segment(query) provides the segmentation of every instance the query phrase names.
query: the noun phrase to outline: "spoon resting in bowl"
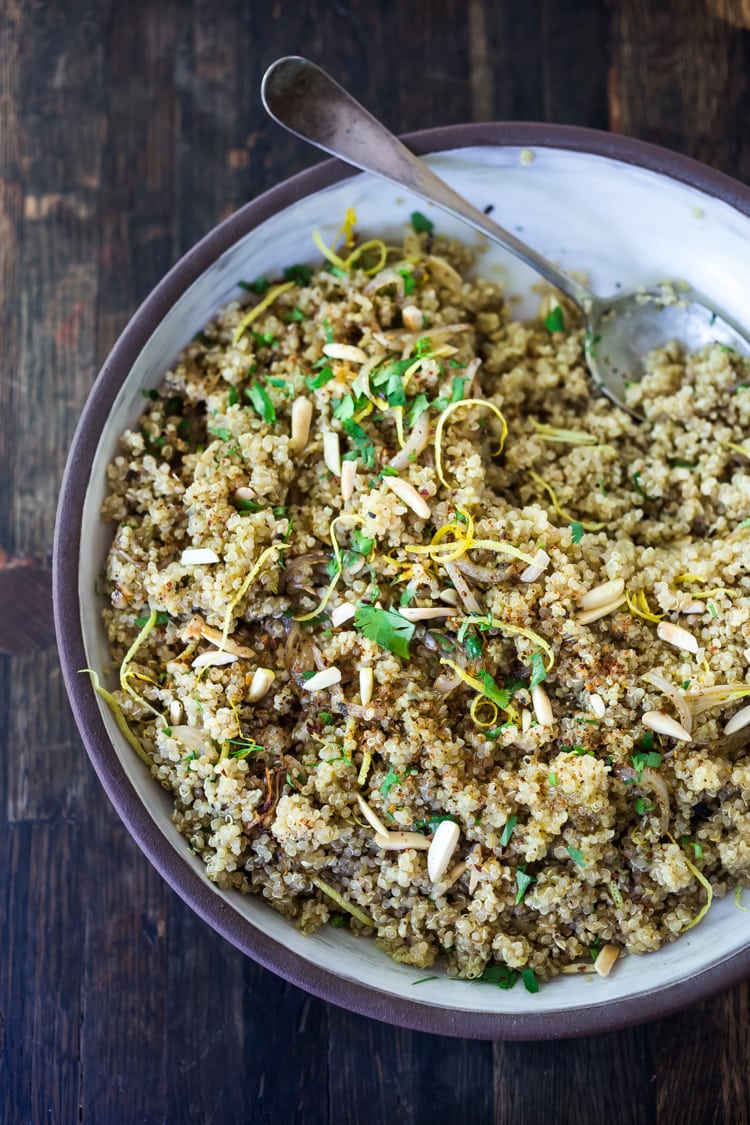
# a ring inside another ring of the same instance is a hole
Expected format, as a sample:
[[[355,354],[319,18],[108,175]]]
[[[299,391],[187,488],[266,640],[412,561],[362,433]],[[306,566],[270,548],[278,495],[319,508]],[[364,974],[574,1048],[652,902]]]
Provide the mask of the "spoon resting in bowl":
[[[383,178],[436,205],[459,218],[525,262],[579,307],[585,327],[585,352],[588,369],[596,385],[618,406],[638,418],[625,402],[626,384],[642,375],[642,357],[651,350],[675,339],[691,353],[715,341],[745,354],[750,353],[750,343],[744,332],[702,301],[687,285],[662,285],[602,299],[496,222],[452,189],[323,70],[303,57],[290,56],[278,60],[267,69],[262,82],[262,100],[269,115],[286,129],[349,164]]]

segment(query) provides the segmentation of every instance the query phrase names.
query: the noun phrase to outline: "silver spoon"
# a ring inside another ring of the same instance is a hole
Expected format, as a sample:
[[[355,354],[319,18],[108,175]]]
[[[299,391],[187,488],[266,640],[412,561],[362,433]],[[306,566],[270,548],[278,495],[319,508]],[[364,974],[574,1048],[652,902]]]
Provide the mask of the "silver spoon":
[[[280,58],[267,69],[262,82],[262,100],[269,115],[288,130],[347,163],[384,178],[433,203],[462,219],[529,265],[574,302],[582,312],[586,330],[585,346],[588,368],[596,384],[614,403],[634,414],[624,403],[626,382],[641,376],[643,354],[674,339],[693,352],[714,341],[744,353],[750,352],[750,344],[744,333],[687,289],[677,288],[675,302],[665,304],[662,287],[602,299],[476,208],[445,183],[323,70],[300,56]]]

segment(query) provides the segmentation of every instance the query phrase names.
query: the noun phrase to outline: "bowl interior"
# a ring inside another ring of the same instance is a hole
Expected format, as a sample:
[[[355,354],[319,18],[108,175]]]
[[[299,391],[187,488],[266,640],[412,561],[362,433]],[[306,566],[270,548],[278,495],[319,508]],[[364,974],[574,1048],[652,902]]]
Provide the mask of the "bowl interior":
[[[684,279],[738,323],[748,322],[747,295],[750,291],[750,255],[737,253],[750,234],[750,218],[726,203],[665,175],[598,155],[547,147],[536,148],[532,164],[521,164],[519,147],[479,147],[445,151],[427,158],[432,166],[480,208],[493,205],[493,217],[566,268],[584,272],[593,289],[602,295],[667,279]],[[603,1009],[622,998],[634,999],[665,989],[731,957],[750,940],[750,913],[740,913],[731,898],[716,902],[704,921],[676,943],[644,958],[627,957],[607,980],[566,976],[530,996],[519,984],[512,992],[440,977],[414,985],[433,973],[396,964],[371,943],[327,926],[305,938],[258,897],[216,891],[170,821],[171,799],[150,779],[121,736],[107,708],[100,707],[102,720],[131,786],[181,863],[191,866],[215,896],[217,913],[228,910],[247,921],[249,946],[254,926],[310,964],[394,998],[448,1010],[536,1016],[584,1008]],[[316,227],[329,242],[339,227],[346,207],[355,207],[360,231],[397,240],[412,210],[418,209],[432,217],[438,230],[479,245],[477,236],[443,213],[370,176],[356,175],[307,197],[267,219],[214,261],[168,309],[134,362],[99,438],[84,504],[78,592],[88,666],[102,670],[110,662],[94,586],[111,540],[111,528],[98,518],[106,484],[105,467],[116,451],[118,435],[135,421],[143,406],[142,390],[156,385],[182,348],[224,302],[242,295],[237,280],[276,275],[286,265],[318,258],[310,235]],[[518,296],[517,315],[530,315],[539,301],[530,288],[539,279],[517,260],[494,248],[482,253],[476,269],[505,283],[508,293]]]

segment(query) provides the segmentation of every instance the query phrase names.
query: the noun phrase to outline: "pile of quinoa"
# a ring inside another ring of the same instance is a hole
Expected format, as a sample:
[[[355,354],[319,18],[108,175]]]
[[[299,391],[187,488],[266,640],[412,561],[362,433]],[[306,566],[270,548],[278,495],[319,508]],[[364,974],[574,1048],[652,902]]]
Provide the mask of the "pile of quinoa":
[[[117,526],[106,564],[106,626],[120,686],[111,696],[153,778],[173,794],[175,823],[217,886],[260,895],[307,933],[329,923],[369,935],[396,960],[424,968],[439,960],[452,975],[511,983],[521,971],[528,988],[563,971],[607,970],[618,955],[655,951],[699,920],[711,898],[750,883],[750,707],[750,583],[747,570],[750,533],[750,362],[718,345],[688,356],[673,344],[649,355],[627,398],[641,423],[596,394],[585,368],[582,331],[571,308],[548,295],[536,322],[520,323],[498,285],[473,273],[473,251],[437,236],[422,220],[398,248],[350,240],[318,268],[293,266],[280,278],[252,280],[194,339],[164,378],[110,466],[103,515]]]

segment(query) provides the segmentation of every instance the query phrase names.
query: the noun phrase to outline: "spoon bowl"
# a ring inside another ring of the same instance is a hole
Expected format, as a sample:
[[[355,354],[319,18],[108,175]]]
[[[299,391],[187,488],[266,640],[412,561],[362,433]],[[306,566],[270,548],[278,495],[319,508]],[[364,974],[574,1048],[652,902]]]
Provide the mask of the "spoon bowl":
[[[264,106],[271,117],[288,130],[326,152],[354,166],[395,183],[461,219],[525,262],[576,304],[584,318],[587,366],[595,384],[617,405],[635,417],[640,417],[626,403],[627,384],[642,377],[644,354],[675,339],[690,352],[715,341],[747,355],[750,351],[747,334],[679,283],[666,282],[661,287],[601,298],[459,195],[321,68],[300,56],[279,58],[265,73],[261,90]]]

